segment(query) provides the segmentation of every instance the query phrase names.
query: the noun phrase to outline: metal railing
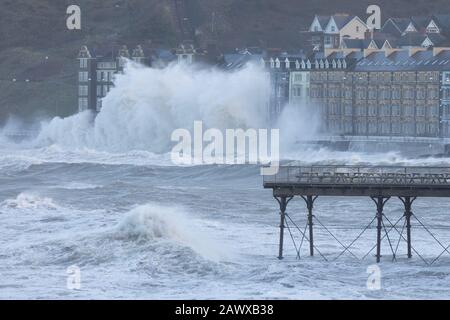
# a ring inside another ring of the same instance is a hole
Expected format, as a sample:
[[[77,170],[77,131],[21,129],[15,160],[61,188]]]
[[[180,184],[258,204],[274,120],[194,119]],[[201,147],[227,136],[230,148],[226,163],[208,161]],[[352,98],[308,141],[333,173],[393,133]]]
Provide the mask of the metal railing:
[[[427,186],[450,186],[450,167],[422,167],[400,166],[348,166],[326,165],[316,165],[312,166],[281,166],[278,173],[272,176],[268,175],[263,178],[264,184],[316,185],[379,185],[394,186],[398,185]]]

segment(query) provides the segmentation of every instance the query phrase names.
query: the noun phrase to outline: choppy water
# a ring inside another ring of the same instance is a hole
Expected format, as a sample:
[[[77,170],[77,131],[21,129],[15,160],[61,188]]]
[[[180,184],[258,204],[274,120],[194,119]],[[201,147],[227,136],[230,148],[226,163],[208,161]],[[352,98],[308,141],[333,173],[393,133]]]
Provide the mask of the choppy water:
[[[172,164],[167,153],[171,146],[170,136],[175,128],[192,128],[193,121],[201,119],[208,128],[265,128],[267,80],[265,73],[254,66],[232,73],[175,65],[159,70],[135,66],[126,69],[124,75],[118,75],[116,85],[104,100],[102,109],[94,121],[90,114],[83,113],[64,119],[57,118],[41,126],[42,130],[36,140],[15,144],[3,139],[1,133],[21,126],[11,121],[0,133],[0,298],[46,298],[59,299],[82,298],[151,298],[155,299],[208,298],[291,299],[388,298],[450,298],[450,259],[447,254],[431,266],[427,266],[416,253],[410,262],[405,257],[405,244],[400,242],[398,263],[392,263],[387,238],[383,241],[383,261],[381,265],[381,290],[373,291],[367,289],[367,267],[374,263],[373,253],[361,262],[346,254],[336,261],[331,261],[343,248],[319,225],[315,225],[315,242],[328,261],[307,257],[307,244],[303,244],[300,261],[286,231],[285,260],[277,260],[279,218],[277,205],[269,190],[263,190],[258,166],[207,166],[177,167]],[[364,163],[449,165],[449,159],[407,160],[395,153],[379,154],[301,150],[291,144],[299,137],[313,135],[317,123],[314,117],[296,107],[285,109],[277,125],[284,143],[282,157],[298,163],[322,163],[349,164]],[[323,198],[316,202],[315,215],[347,246],[375,216],[374,204],[367,198]],[[416,214],[446,246],[450,244],[450,200],[420,199],[413,205]],[[413,238],[415,249],[429,262],[443,250],[413,221]],[[376,231],[372,226],[350,250],[361,258],[375,243]],[[295,199],[287,208],[292,218],[302,229],[306,222],[306,210],[301,200]],[[67,289],[68,267],[79,267],[81,275],[80,290]],[[386,207],[386,215],[394,223],[404,214],[399,201],[391,200]],[[392,231],[389,239],[396,248],[399,236]]]
[[[85,149],[69,151],[55,146],[36,148],[3,144],[0,156],[0,298],[123,298],[127,299],[144,298],[249,298],[312,299],[371,298],[450,298],[450,257],[445,255],[432,266],[425,265],[416,254],[410,262],[406,259],[405,244],[400,242],[398,262],[392,263],[387,240],[383,242],[384,261],[380,264],[382,289],[378,291],[367,290],[367,267],[374,262],[373,253],[361,262],[347,254],[336,261],[325,262],[320,256],[307,257],[307,243],[303,247],[301,260],[296,260],[296,254],[287,232],[285,260],[277,260],[278,224],[277,206],[269,191],[263,189],[258,166],[214,166],[174,167],[165,157],[143,152],[113,154]],[[316,215],[344,244],[349,244],[372,218],[375,210],[369,198],[323,198],[317,201]],[[419,199],[414,208],[418,217],[433,227],[433,232],[446,245],[450,244],[449,214],[450,201],[437,199]],[[396,155],[371,155],[328,152],[321,150],[296,155],[299,160],[307,158],[314,162],[402,162]],[[415,223],[413,230],[414,245],[420,254],[430,261],[442,251]],[[322,229],[316,226],[317,247],[330,261],[340,250],[340,245]],[[375,242],[375,229],[371,227],[351,251],[361,258]],[[67,290],[67,268],[74,265],[81,269],[81,290]],[[292,218],[303,227],[306,222],[304,204],[297,198],[288,208]],[[386,208],[387,217],[394,222],[403,214],[400,202],[392,200]],[[447,159],[414,160],[413,163],[446,163]],[[399,237],[393,231],[390,240],[396,245]]]

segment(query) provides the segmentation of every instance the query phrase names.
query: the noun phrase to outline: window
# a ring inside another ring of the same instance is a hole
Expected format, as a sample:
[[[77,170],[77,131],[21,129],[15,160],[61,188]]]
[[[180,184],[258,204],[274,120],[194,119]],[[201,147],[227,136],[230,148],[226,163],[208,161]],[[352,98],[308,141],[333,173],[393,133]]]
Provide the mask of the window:
[[[414,134],[414,124],[410,122],[406,123],[404,123],[403,126],[403,134],[406,135],[410,135]]]
[[[419,88],[421,89],[418,89],[416,93],[417,93],[417,99],[425,99],[426,97],[426,93],[424,88]]]
[[[332,32],[335,32],[336,30],[335,26],[332,26],[331,29]]]
[[[351,89],[346,89],[344,94],[346,99],[351,99],[352,97],[352,93]]]
[[[436,99],[438,98],[438,94],[436,89],[429,89],[428,92],[428,98],[432,99]]]
[[[80,112],[85,110],[88,109],[88,99],[86,98],[79,98],[79,100],[78,104],[79,110]]]
[[[356,32],[359,32],[360,30],[359,26],[356,26]]]
[[[428,108],[427,111],[429,117],[434,117],[438,116],[438,107],[436,106],[432,106]]]
[[[392,124],[392,133],[395,134],[400,134],[401,130],[401,126],[400,123],[395,122],[393,123]]]
[[[448,117],[450,114],[450,105],[446,104],[444,104],[443,107],[443,116]]]
[[[87,96],[88,94],[88,86],[84,85],[80,85],[79,88],[79,96]]]
[[[302,86],[297,86],[293,87],[293,96],[298,98],[302,97]]]
[[[381,129],[383,134],[389,134],[390,132],[390,123],[388,122],[383,122],[382,125],[382,129]]]
[[[404,116],[406,116],[410,117],[414,116],[414,107],[412,106],[405,106],[403,112]]]
[[[87,68],[88,66],[88,59],[85,58],[81,58],[80,61],[80,68]]]
[[[432,123],[430,125],[429,123],[429,128],[428,128],[430,136],[431,135],[436,135],[438,131],[438,128],[436,124]]]
[[[352,105],[345,105],[345,115],[347,116],[351,116],[352,114]]]
[[[425,134],[425,124],[423,123],[418,122],[416,126],[417,134],[421,135]]]
[[[358,88],[357,91],[357,98],[360,99],[366,99],[366,92],[364,88]]]
[[[392,106],[392,116],[400,116],[400,106],[396,105],[397,106]]]
[[[444,72],[443,75],[443,80],[444,84],[450,84],[450,72]]]
[[[417,115],[418,116],[425,116],[425,107],[423,106],[418,106],[416,107]]]
[[[369,122],[369,134],[373,134],[377,133],[377,123],[375,122]]]
[[[394,88],[392,91],[392,99],[401,99],[401,92],[399,88]]]
[[[88,72],[86,72],[82,71],[84,72],[79,72],[79,82],[87,82],[88,80]]]

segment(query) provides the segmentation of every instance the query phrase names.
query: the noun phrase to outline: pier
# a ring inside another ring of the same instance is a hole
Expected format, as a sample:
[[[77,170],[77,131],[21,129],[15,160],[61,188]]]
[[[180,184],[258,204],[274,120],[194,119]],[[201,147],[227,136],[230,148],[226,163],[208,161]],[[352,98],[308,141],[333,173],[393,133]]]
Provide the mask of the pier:
[[[411,219],[415,219],[433,238],[444,251],[430,263],[433,263],[445,253],[449,253],[449,246],[445,246],[414,214],[412,209],[414,201],[419,197],[430,197],[443,198],[450,197],[450,167],[361,166],[282,166],[276,175],[264,176],[263,182],[264,188],[273,190],[273,195],[279,205],[280,213],[280,233],[278,258],[283,259],[284,233],[285,229],[289,227],[288,220],[302,235],[301,243],[309,242],[309,255],[313,257],[316,251],[325,259],[314,243],[314,222],[319,223],[345,250],[338,255],[339,257],[346,252],[352,254],[350,248],[368,228],[372,223],[376,221],[376,261],[381,262],[381,244],[383,239],[387,238],[395,261],[398,246],[394,249],[389,236],[389,231],[396,230],[400,236],[399,240],[405,240],[407,247],[407,256],[411,259],[413,250],[425,263],[430,264],[412,247]],[[318,198],[323,196],[354,197],[369,197],[373,200],[376,213],[371,222],[354,241],[345,246],[313,213],[314,205]],[[388,220],[390,230],[386,225],[387,218],[384,213],[385,204],[394,197],[403,203],[404,209],[404,227],[400,232],[396,227],[398,222],[393,224]],[[302,198],[306,204],[307,218],[307,224],[304,229],[299,228],[291,219],[287,212],[288,203],[296,196]],[[289,229],[299,259],[300,252]],[[406,235],[402,234],[405,228]]]

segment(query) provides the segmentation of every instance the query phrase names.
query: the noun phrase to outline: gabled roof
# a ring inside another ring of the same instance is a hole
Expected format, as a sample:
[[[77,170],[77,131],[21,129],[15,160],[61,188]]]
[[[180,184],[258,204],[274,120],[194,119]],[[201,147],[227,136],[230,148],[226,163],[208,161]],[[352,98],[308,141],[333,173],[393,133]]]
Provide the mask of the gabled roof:
[[[431,33],[426,35],[428,36],[428,37],[433,44],[435,46],[439,46],[448,45],[449,41],[446,37],[441,34],[437,33]]]
[[[400,29],[392,19],[388,19],[384,24],[381,29],[382,32],[385,33],[390,34],[396,37],[401,35],[403,31],[400,30]]]
[[[315,17],[313,21],[313,23],[316,18],[322,30],[324,30],[326,27],[329,21],[331,16],[321,15],[315,15]]]
[[[446,42],[446,38],[440,34],[436,33],[427,34],[413,33],[409,33],[404,35],[398,40],[398,45],[401,46],[421,46],[427,38],[430,40],[433,46],[438,46],[445,42]]]
[[[404,32],[412,21],[411,20],[410,18],[401,18],[395,17],[389,19],[392,20],[401,32]]]
[[[319,22],[320,26],[321,24],[322,29],[324,29],[328,23],[330,18],[330,16],[318,15],[317,18]]]
[[[401,46],[415,46],[420,47],[427,37],[427,35],[425,35],[417,33],[408,33],[404,35],[398,40],[398,45]]]
[[[412,18],[411,16],[411,20],[418,31],[425,29],[428,25],[431,20],[431,17],[429,16],[413,16]]]
[[[344,15],[333,15],[332,17],[334,20],[339,30],[343,28],[346,24],[352,20],[356,16]]]

